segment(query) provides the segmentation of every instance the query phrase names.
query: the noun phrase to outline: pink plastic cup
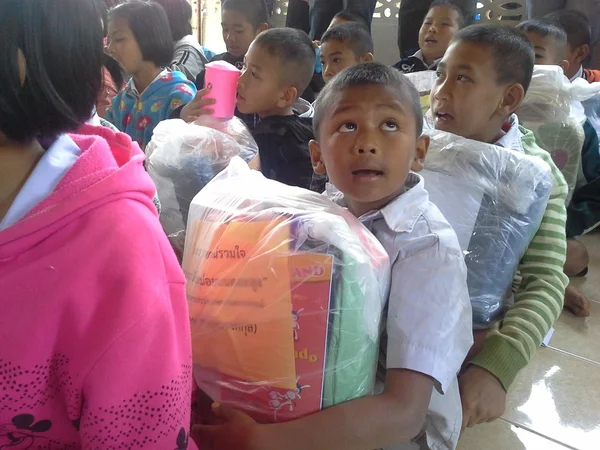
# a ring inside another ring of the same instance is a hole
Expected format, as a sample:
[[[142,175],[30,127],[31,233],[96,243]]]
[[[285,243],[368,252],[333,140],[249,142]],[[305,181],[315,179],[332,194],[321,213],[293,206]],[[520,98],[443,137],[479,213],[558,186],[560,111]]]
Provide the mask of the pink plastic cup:
[[[206,65],[205,80],[205,87],[212,89],[206,98],[215,98],[216,104],[211,107],[215,110],[212,116],[219,118],[228,119],[233,118],[235,113],[237,86],[238,80],[242,72],[234,66],[224,61],[216,61]]]

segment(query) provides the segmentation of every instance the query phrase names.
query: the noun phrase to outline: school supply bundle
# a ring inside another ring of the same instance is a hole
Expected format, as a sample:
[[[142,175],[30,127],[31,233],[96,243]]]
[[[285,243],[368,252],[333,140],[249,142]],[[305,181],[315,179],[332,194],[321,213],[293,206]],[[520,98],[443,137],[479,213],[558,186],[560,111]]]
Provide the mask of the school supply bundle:
[[[258,153],[258,147],[251,134],[240,119],[223,120],[207,116],[203,116],[191,125],[179,119],[163,121],[156,127],[152,139],[147,148],[147,169],[156,185],[162,209],[160,219],[164,229],[176,251],[182,254],[188,213],[191,202],[195,195],[219,173],[226,168],[233,157],[238,156],[248,162],[254,159]]]
[[[430,199],[441,211],[456,232],[465,257],[468,273],[467,281],[473,309],[474,329],[486,329],[503,316],[512,301],[512,284],[520,262],[540,226],[552,188],[550,168],[543,161],[512,150],[463,138],[449,133],[433,130],[427,133],[431,135],[431,143],[422,173]]]
[[[600,83],[589,83],[583,79],[577,79],[572,82],[565,76],[562,69],[557,66],[535,66],[531,84],[521,105],[516,112],[522,125],[534,133],[537,144],[543,149],[550,153],[554,162],[563,174],[569,186],[568,205],[576,186],[581,164],[581,153],[585,138],[583,127],[586,117],[582,102],[600,94]]]
[[[261,422],[269,423],[294,419],[354,398],[371,394],[374,386],[382,312],[388,295],[390,271],[388,257],[381,245],[355,217],[323,196],[266,179],[260,172],[251,170],[240,158],[234,158],[229,167],[218,175],[194,198],[190,210],[183,265],[186,276],[193,346],[194,375],[199,388],[213,400],[245,411]]]

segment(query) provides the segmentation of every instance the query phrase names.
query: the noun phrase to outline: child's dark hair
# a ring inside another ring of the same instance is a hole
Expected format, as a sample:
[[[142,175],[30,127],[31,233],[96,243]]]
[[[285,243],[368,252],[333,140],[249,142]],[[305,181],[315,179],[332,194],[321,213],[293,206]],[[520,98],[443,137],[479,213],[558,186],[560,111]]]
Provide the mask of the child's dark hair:
[[[468,24],[469,20],[463,8],[451,0],[434,0],[431,4],[429,8],[428,12],[435,7],[446,7],[453,10],[458,14],[459,20],[458,24],[460,29],[464,28]]]
[[[582,46],[591,44],[591,32],[590,23],[586,15],[579,11],[573,10],[561,10],[545,16],[546,19],[560,26],[566,33],[568,42],[574,49]]]
[[[338,74],[326,85],[319,95],[314,105],[313,128],[317,141],[320,137],[320,127],[322,121],[340,93],[349,88],[373,85],[383,86],[391,89],[402,104],[409,107],[415,118],[417,136],[421,136],[423,129],[423,116],[419,93],[407,77],[397,70],[380,63],[372,62],[367,62],[349,67]]]
[[[511,27],[482,24],[467,27],[459,31],[454,37],[451,44],[458,42],[466,42],[485,47],[493,59],[496,72],[496,81],[500,84],[520,83],[526,92],[531,82],[535,60],[535,54],[532,44],[522,32]]]
[[[171,30],[173,41],[176,42],[187,36],[192,34],[192,27],[191,22],[193,11],[191,6],[188,0],[152,0],[160,5],[165,9]]]
[[[333,17],[332,21],[336,19],[341,19],[348,22],[354,22],[358,23],[362,25],[369,30],[369,24],[367,18],[360,12],[356,10],[352,9],[346,9],[339,12]]]
[[[299,96],[307,88],[313,76],[316,57],[315,51],[312,42],[307,34],[300,30],[289,28],[275,28],[264,31],[258,35],[253,44],[259,46],[281,62],[281,77],[290,81],[297,90]]]
[[[52,136],[76,129],[90,118],[102,85],[103,42],[103,32],[100,21],[101,12],[97,3],[92,0],[55,0],[51,2],[32,0],[1,0],[0,5],[0,94],[0,131],[13,141],[26,142],[41,136]],[[24,57],[25,78],[22,83],[19,60],[21,52]]]
[[[241,13],[252,26],[256,29],[263,23],[269,23],[269,12],[265,0],[224,0],[222,4],[222,11],[229,10]]]
[[[353,51],[354,55],[358,58],[368,53],[374,53],[374,45],[372,37],[367,28],[359,23],[353,22],[348,22],[346,23],[338,24],[328,29],[321,38],[321,44],[328,42],[326,41],[336,40],[344,43]]]
[[[109,21],[119,18],[126,20],[136,40],[141,52],[143,60],[151,62],[160,67],[166,67],[171,63],[174,51],[174,45],[168,20],[167,15],[163,7],[158,3],[139,0],[131,0],[112,9],[109,13]]]
[[[547,19],[543,18],[539,19],[532,19],[521,22],[517,25],[517,29],[526,33],[534,33],[543,38],[549,37],[555,40],[560,46],[567,46],[567,35],[564,29],[559,25]]]

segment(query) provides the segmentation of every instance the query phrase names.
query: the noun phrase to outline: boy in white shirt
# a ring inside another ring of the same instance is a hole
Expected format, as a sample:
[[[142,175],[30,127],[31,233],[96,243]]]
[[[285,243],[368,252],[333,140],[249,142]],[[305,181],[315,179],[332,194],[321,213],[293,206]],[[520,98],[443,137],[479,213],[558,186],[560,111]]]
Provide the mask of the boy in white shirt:
[[[429,201],[423,180],[416,172],[422,169],[430,138],[422,134],[423,119],[418,92],[399,71],[377,63],[363,63],[344,70],[328,83],[315,104],[314,128],[316,140],[309,144],[316,174],[327,175],[336,188],[329,188],[330,197],[346,207],[368,227],[385,247],[392,263],[392,278],[386,310],[387,314],[385,331],[382,342],[376,395],[354,400],[287,423],[260,425],[241,412],[217,405],[214,409],[223,425],[199,427],[199,441],[208,443],[210,448],[311,450],[436,449],[455,449],[462,423],[462,410],[458,391],[457,374],[472,344],[472,320],[464,260],[456,235],[439,210]]]

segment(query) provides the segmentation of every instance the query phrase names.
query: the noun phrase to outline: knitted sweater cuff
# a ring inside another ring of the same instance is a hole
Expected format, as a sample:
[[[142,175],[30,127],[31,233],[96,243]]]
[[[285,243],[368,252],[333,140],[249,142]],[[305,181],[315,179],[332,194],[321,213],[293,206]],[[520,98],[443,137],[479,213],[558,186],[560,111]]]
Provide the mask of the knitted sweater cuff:
[[[527,366],[528,362],[522,354],[501,336],[496,335],[488,337],[482,350],[470,363],[486,370],[493,374],[501,383],[506,391],[510,388],[520,370]]]

